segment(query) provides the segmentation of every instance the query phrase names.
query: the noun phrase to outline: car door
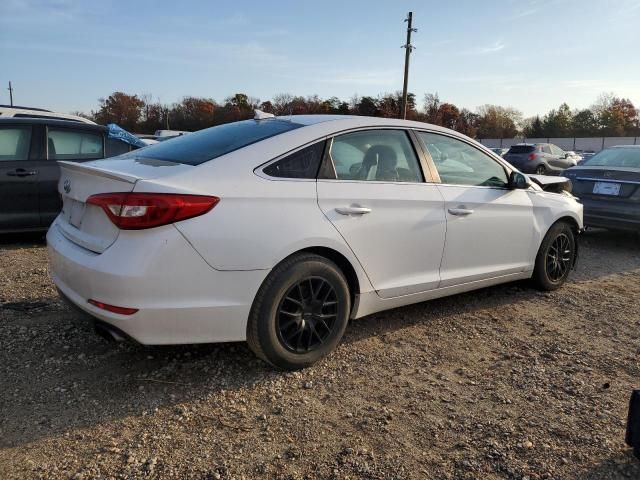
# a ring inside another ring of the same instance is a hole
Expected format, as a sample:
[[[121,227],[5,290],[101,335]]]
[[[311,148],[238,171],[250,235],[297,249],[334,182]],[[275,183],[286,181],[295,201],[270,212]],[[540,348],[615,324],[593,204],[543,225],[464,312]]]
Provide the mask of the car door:
[[[534,234],[533,205],[526,190],[508,189],[508,177],[506,168],[499,162],[470,142],[445,134],[422,131],[417,134],[430,156],[440,181],[438,187],[444,199],[447,225],[445,246],[440,271],[442,288],[526,271],[534,266],[531,256]]]
[[[412,136],[408,131],[400,129],[367,129],[339,135],[329,141],[322,170],[317,182],[318,204],[328,220],[333,224],[357,257],[379,295],[387,298],[435,289],[440,281],[439,270],[445,238],[445,221],[443,200],[437,186],[423,177],[424,158],[422,152],[417,150]]]
[[[0,127],[0,231],[21,230],[39,228],[39,218],[37,188],[38,173],[36,156],[40,153],[37,144],[35,128],[28,124],[23,123],[9,124],[3,123]]]
[[[76,161],[85,161],[104,158],[104,137],[102,131],[96,131],[89,129],[69,127],[58,125],[49,125],[46,129],[46,159],[39,168],[38,199],[40,214],[40,225],[46,228],[50,225],[61,210],[62,205],[58,191],[58,183],[60,171],[57,160]]]

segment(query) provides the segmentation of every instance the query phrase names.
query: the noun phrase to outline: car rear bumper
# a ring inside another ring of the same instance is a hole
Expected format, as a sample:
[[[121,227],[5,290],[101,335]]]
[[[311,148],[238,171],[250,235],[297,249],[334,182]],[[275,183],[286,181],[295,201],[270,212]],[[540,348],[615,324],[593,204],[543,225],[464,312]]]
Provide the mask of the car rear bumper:
[[[640,220],[636,220],[622,219],[617,217],[601,215],[585,214],[584,218],[586,226],[602,228],[613,230],[620,230],[640,232]]]
[[[624,205],[615,204],[612,202],[605,202],[587,199],[582,199],[584,206],[584,222],[586,226],[619,230],[640,231],[640,213],[637,206],[632,204]]]
[[[241,341],[246,339],[246,322],[255,295],[268,270],[240,271],[218,271],[209,266],[173,226],[158,227],[151,236],[148,232],[122,232],[114,244],[101,254],[89,251],[68,240],[57,226],[56,221],[49,230],[47,238],[51,277],[58,288],[72,303],[92,316],[115,327],[142,344],[173,344]],[[131,315],[124,315],[107,311],[88,303],[89,298],[114,306],[137,308],[137,312]]]

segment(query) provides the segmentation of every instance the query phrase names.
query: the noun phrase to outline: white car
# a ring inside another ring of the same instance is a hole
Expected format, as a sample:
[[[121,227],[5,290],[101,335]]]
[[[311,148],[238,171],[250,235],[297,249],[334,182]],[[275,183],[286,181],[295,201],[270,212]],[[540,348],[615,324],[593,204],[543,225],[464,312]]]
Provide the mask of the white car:
[[[82,163],[61,162],[59,189],[65,206],[47,234],[51,276],[63,296],[98,320],[99,325],[117,337],[128,336],[144,344],[172,344],[247,340],[256,355],[278,367],[292,369],[309,366],[337,347],[349,320],[379,311],[511,281],[532,278],[541,289],[553,290],[564,283],[576,260],[577,234],[583,229],[582,206],[571,194],[546,192],[485,147],[454,131],[423,123],[382,118],[313,115],[270,118],[260,114],[256,119],[221,125],[109,159]]]

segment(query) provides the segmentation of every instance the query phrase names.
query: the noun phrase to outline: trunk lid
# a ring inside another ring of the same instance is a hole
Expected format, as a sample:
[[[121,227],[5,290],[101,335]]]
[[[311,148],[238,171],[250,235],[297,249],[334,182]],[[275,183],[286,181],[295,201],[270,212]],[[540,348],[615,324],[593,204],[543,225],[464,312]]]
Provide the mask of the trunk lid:
[[[132,192],[137,181],[144,179],[158,178],[194,168],[192,166],[170,162],[137,158],[120,158],[81,163],[59,161],[61,171],[58,189],[62,199],[63,207],[56,224],[66,238],[78,245],[96,253],[101,253],[114,243],[120,231],[111,221],[99,206],[87,204],[86,200],[92,195],[101,193]]]
[[[564,176],[568,177],[572,181],[574,195],[581,197],[606,198],[613,199],[627,199],[637,194],[640,190],[640,168],[619,167],[587,166],[579,166],[568,169],[564,172]]]

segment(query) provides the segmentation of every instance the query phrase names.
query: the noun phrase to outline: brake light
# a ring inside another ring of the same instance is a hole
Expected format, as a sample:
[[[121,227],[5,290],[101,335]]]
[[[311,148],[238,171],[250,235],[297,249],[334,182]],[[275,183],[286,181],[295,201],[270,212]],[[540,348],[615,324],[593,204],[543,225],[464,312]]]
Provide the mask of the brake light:
[[[534,153],[530,153],[528,156],[528,160],[535,160],[537,157],[538,156]]]
[[[131,315],[137,312],[139,309],[133,308],[115,306],[107,304],[91,299],[87,302],[101,309],[111,312],[123,315]]]
[[[123,193],[107,193],[92,195],[87,199],[87,203],[101,207],[113,223],[122,230],[135,230],[151,228],[169,224],[208,213],[219,203],[220,199],[214,196],[189,195],[183,194],[143,193]]]

